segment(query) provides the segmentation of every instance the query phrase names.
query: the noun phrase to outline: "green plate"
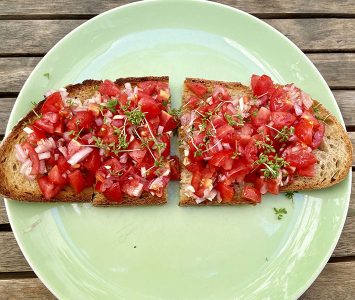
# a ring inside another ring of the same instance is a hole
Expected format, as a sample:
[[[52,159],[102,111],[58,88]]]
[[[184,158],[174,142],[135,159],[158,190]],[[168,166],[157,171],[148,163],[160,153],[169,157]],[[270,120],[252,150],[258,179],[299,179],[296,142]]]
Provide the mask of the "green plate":
[[[262,205],[245,207],[210,207],[184,208],[178,207],[178,183],[172,183],[169,188],[170,204],[160,207],[95,208],[88,204],[48,204],[24,203],[8,200],[6,206],[15,236],[26,258],[38,276],[57,297],[65,299],[258,299],[277,299],[296,298],[308,288],[323,268],[335,247],[343,226],[349,202],[351,175],[341,183],[327,190],[298,193],[293,202],[282,195],[264,197]],[[174,105],[179,106],[184,76],[247,82],[252,73],[268,73],[279,83],[294,82],[324,104],[342,121],[339,109],[325,81],[313,65],[297,47],[273,28],[246,13],[225,6],[203,1],[149,1],[124,6],[107,12],[87,22],[65,37],[42,59],[25,84],[18,98],[10,118],[8,130],[30,109],[32,100],[39,99],[46,90],[92,78],[115,78],[129,76],[170,75]],[[288,209],[282,220],[277,220],[272,207]],[[50,73],[49,79],[42,74]]]

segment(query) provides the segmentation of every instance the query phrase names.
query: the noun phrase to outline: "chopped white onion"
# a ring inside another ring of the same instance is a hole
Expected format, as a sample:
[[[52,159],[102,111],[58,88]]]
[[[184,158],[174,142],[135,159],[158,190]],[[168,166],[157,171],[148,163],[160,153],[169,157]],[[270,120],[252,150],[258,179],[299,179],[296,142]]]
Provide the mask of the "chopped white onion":
[[[99,153],[102,157],[105,153],[105,150],[101,148],[99,151]]]
[[[195,200],[197,204],[199,204],[205,201],[207,199],[203,198],[196,198]]]
[[[15,147],[15,151],[17,152],[15,152],[17,160],[19,160],[21,162],[25,162],[28,156],[26,153],[19,144],[16,144]]]
[[[103,121],[102,118],[99,118],[95,119],[95,121],[96,125],[100,127],[101,126],[103,125]]]
[[[66,159],[68,156],[68,151],[66,147],[62,146],[60,146],[59,148],[58,146],[58,151],[60,151]]]
[[[126,118],[126,116],[124,115],[116,115],[112,118],[115,120],[118,120]]]
[[[233,149],[232,148],[229,143],[222,143],[223,148],[227,150]]]
[[[57,153],[54,154],[54,159],[57,161],[59,157],[59,154]]]
[[[38,154],[39,161],[40,160],[42,160],[50,158],[51,154],[48,150],[47,152],[43,152]]]
[[[34,132],[31,128],[27,127],[26,127],[22,130],[24,131],[28,134],[30,134]]]
[[[127,153],[123,153],[120,157],[119,159],[120,163],[125,164],[123,163],[127,163],[128,156]]]
[[[146,172],[147,172],[145,167],[141,167],[141,171],[140,169],[141,173],[141,176],[145,178],[146,176]]]
[[[138,184],[134,189],[132,192],[132,195],[138,197],[140,197],[142,193],[143,189],[143,185],[142,183],[138,183]]]
[[[41,160],[39,166],[39,173],[41,174],[45,174],[47,171],[46,167],[45,162],[44,160]]]
[[[30,159],[26,159],[28,160],[25,160],[20,169],[20,173],[24,175],[28,174],[28,176],[31,172],[32,168],[32,161]]]
[[[153,181],[149,186],[149,189],[156,190],[157,190],[162,187],[163,187],[163,182],[162,177],[158,177],[154,180]]]
[[[68,161],[69,164],[74,165],[80,162],[86,158],[93,150],[93,148],[89,147],[84,147],[84,148],[80,150],[73,155],[71,157]]]
[[[163,133],[164,127],[159,125],[157,131],[158,135],[161,135]]]

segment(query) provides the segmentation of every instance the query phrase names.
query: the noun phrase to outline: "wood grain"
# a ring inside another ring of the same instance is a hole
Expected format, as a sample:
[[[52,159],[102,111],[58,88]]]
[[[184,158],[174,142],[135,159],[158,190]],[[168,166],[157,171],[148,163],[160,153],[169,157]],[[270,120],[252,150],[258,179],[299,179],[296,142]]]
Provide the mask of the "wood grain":
[[[5,224],[9,223],[9,221],[7,215],[5,206],[4,201],[2,197],[0,197],[0,224]],[[0,258],[1,260],[1,256]]]
[[[353,275],[355,274],[355,262],[339,262],[337,263],[328,263],[317,279],[311,286],[300,298],[300,300],[312,300],[335,299],[350,300],[354,299],[355,293],[355,279]],[[29,278],[25,279],[16,279],[0,280],[0,291],[1,299],[55,299],[39,279],[35,278]]]
[[[32,270],[25,259],[16,241],[12,232],[0,232],[0,240],[2,247],[0,247],[0,272],[17,272],[30,271]]]
[[[25,279],[18,279],[0,280],[0,298],[3,300],[15,300],[13,299],[20,300],[26,299],[47,300],[56,299],[43,284],[38,278],[27,278]]]
[[[355,298],[355,262],[350,262],[328,263],[322,272],[319,276],[311,286],[299,299],[302,300],[315,300],[334,299],[351,300]]]
[[[288,37],[299,47],[304,51],[319,51],[326,50],[327,52],[336,51],[355,51],[355,35],[351,32],[355,25],[355,19],[341,19],[270,19],[265,21],[277,29]],[[59,40],[72,30],[82,24],[86,20],[0,20],[0,39],[2,42],[0,45],[0,55],[27,54],[44,54]],[[312,30],[307,29],[312,28]]]
[[[350,15],[355,14],[355,3],[351,0],[346,0],[342,1],[338,0],[334,1],[322,0],[318,1],[298,0],[278,0],[268,1],[265,5],[265,1],[255,0],[246,1],[236,0],[219,0],[218,2],[229,5],[234,7],[259,16],[264,16],[268,15],[277,16],[282,16],[287,15],[291,17],[294,15],[307,14],[317,15],[332,14]],[[2,0],[0,3],[0,16],[14,16],[22,15],[32,17],[37,15],[62,16],[68,17],[72,16],[89,15],[95,15],[112,8],[118,7],[123,4],[133,2],[126,0],[110,0],[100,1],[94,0],[78,1],[64,0],[54,1],[49,4],[44,0],[30,0],[22,1]]]

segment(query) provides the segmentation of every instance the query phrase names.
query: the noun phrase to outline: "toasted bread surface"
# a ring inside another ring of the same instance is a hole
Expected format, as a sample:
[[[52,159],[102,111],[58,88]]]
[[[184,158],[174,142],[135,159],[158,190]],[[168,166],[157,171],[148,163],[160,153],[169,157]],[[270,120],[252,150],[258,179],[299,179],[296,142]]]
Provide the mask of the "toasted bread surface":
[[[54,199],[49,200],[44,198],[40,190],[36,180],[30,180],[20,173],[21,163],[16,159],[14,148],[15,144],[20,144],[26,140],[27,135],[23,130],[26,126],[34,121],[44,102],[43,99],[37,106],[18,122],[2,142],[0,148],[0,176],[2,179],[0,182],[0,194],[9,198],[22,201],[39,202],[88,202],[93,201],[95,205],[155,205],[163,204],[167,202],[167,194],[165,190],[163,197],[154,196],[149,193],[144,193],[140,198],[124,195],[122,203],[109,203],[102,194],[94,192],[94,188],[87,188],[77,195],[68,184]],[[83,101],[93,96],[98,89],[102,81],[98,80],[85,80],[84,82],[66,86],[69,98],[77,98]],[[168,81],[168,77],[138,77],[136,78],[125,78],[117,79],[115,83],[122,86],[125,82],[137,83],[143,81],[151,80]]]
[[[316,156],[318,160],[316,167],[316,176],[312,177],[308,177],[296,176],[291,184],[280,188],[280,192],[293,191],[312,190],[326,188],[331,186],[343,180],[348,173],[352,163],[352,144],[346,131],[337,119],[321,104],[317,101],[313,100],[315,105],[318,105],[318,115],[326,123],[324,138],[320,147],[313,152]],[[180,206],[221,206],[247,204],[255,204],[242,199],[242,188],[237,189],[233,199],[229,202],[219,202],[215,200],[211,201],[206,200],[198,205],[193,197],[188,197],[185,193],[185,188],[186,184],[190,184],[192,175],[182,163],[181,170]],[[190,110],[185,106],[190,96],[194,95],[186,86],[186,82],[203,83],[208,89],[206,95],[206,99],[210,95],[215,85],[220,85],[226,88],[231,96],[241,96],[245,95],[252,96],[253,94],[249,87],[243,85],[237,82],[227,82],[190,78],[186,78],[185,82],[182,102],[183,108],[183,113]],[[183,140],[185,138],[183,130],[179,128],[179,139]],[[183,156],[183,149],[180,149],[181,158]]]

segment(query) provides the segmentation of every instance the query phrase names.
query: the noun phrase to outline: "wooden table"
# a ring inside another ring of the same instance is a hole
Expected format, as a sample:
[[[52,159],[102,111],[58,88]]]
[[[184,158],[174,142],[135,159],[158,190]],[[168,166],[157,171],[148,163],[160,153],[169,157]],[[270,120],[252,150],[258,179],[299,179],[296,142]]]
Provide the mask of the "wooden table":
[[[347,129],[354,145],[355,139],[355,0],[320,1],[300,0],[283,0],[271,1],[253,0],[249,1],[223,0],[219,2],[241,9],[262,19],[286,35],[302,49],[318,68],[331,88],[343,114]],[[14,102],[25,80],[44,54],[60,39],[73,29],[87,20],[102,12],[132,1],[118,1],[108,0],[104,1],[84,0],[80,1],[60,0],[55,1],[33,0],[1,0],[0,6],[0,138],[3,138],[8,118]],[[341,237],[333,254],[325,268],[318,278],[301,298],[306,299],[355,299],[355,182],[353,179],[353,190],[347,218]],[[0,199],[0,299],[50,299],[54,298],[36,276],[24,258],[15,240],[8,221],[3,201]]]

